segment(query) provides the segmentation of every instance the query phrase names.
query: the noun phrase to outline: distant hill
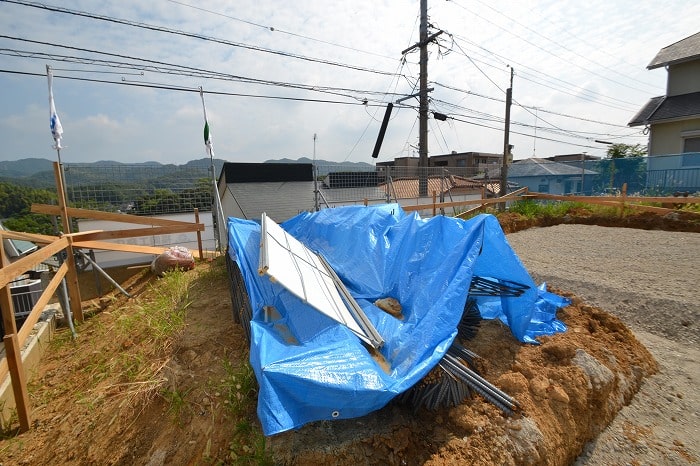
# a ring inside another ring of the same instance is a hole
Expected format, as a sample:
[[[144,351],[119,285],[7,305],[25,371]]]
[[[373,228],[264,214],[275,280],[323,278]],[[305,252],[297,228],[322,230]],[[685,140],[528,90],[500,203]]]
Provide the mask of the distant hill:
[[[316,165],[329,166],[335,166],[348,168],[348,167],[374,170],[374,165],[368,163],[362,162],[337,162],[318,159],[316,161]],[[295,160],[287,158],[266,160],[264,163],[313,163],[313,160],[306,157],[301,157]]]
[[[168,164],[152,161],[137,163],[125,163],[114,161],[104,160],[88,163],[65,163],[64,166],[70,169],[70,177],[77,177],[84,183],[133,183],[153,178],[155,168],[164,183],[168,182],[172,176],[182,177],[182,170],[189,168],[200,173],[210,167],[211,161],[207,158],[202,158],[189,161],[182,165]],[[53,188],[55,184],[53,169],[53,161],[41,158],[28,158],[15,161],[0,161],[0,181],[37,188]],[[375,166],[362,162],[345,162],[341,163],[323,160],[316,160],[317,165],[321,167],[319,174],[324,175],[332,171],[373,171]],[[267,160],[263,163],[313,163],[312,159],[302,157],[295,160],[287,158]],[[120,166],[131,167],[143,167],[143,170],[132,170],[121,172],[116,180],[113,172],[103,169]],[[218,175],[226,161],[222,159],[214,159],[215,173]]]
[[[49,171],[53,172],[53,168],[52,161],[41,158],[26,158],[15,161],[0,161],[0,178],[10,178],[8,179],[26,177],[44,171]]]
[[[45,172],[49,172],[51,182],[53,182],[53,161],[47,159],[30,158],[10,161],[0,161],[0,180],[9,181],[21,182],[21,179],[29,179],[41,174],[40,179],[45,178]],[[84,163],[69,163],[63,164],[68,166],[73,165],[84,167],[109,167],[121,165],[151,167],[180,167],[180,165],[170,164],[163,164],[159,162],[124,163],[111,160],[100,160],[96,162]],[[205,157],[201,159],[191,160],[183,165],[184,167],[201,168],[209,168],[211,161]],[[218,159],[214,159],[214,167],[217,173],[220,171],[226,160]]]

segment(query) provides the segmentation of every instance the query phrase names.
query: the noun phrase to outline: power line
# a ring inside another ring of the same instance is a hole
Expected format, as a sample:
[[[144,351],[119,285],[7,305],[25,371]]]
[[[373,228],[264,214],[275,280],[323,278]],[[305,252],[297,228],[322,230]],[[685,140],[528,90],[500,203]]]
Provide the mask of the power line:
[[[632,137],[636,136],[639,131],[625,135],[620,135],[600,132],[576,131],[555,127],[537,126],[527,123],[511,120],[512,125],[530,128],[536,128],[543,131],[574,138],[590,140],[603,137],[607,138]],[[483,112],[466,107],[454,104],[437,99],[432,99],[432,101],[459,110],[466,111],[476,116],[459,115],[466,118],[481,119],[479,120],[490,121],[496,123],[504,123],[504,117]],[[448,116],[451,118],[454,114]]]
[[[133,81],[112,81],[70,76],[53,75],[54,79],[58,78],[78,81],[129,86],[134,87],[199,93],[201,89],[181,86],[175,86],[162,84],[146,83],[141,83]],[[365,104],[361,102],[349,102],[330,100],[302,98],[282,96],[237,93],[207,90],[202,92],[208,94],[215,95],[239,97],[268,99],[275,100],[294,101],[331,104],[348,105],[369,105],[374,106],[380,104]],[[45,78],[46,74],[13,70],[0,69],[0,73],[42,77]]]
[[[495,52],[489,50],[467,39],[456,35],[452,35],[456,38],[485,51],[489,54],[499,59],[500,63],[513,63],[518,66],[518,75],[521,79],[525,79],[536,84],[552,89],[558,92],[564,93],[583,100],[592,101],[609,107],[627,111],[633,111],[629,108],[625,108],[612,104],[598,101],[598,97],[608,100],[630,105],[632,108],[636,108],[636,104],[599,93],[588,89],[582,88],[574,84],[560,78],[555,77],[543,72],[530,67],[516,60],[511,60]],[[552,81],[564,84],[577,92],[575,93],[547,84],[540,82],[533,76],[543,76]],[[527,70],[531,70],[533,77],[527,77]],[[467,57],[468,54],[464,50],[460,48],[460,52]],[[497,68],[499,67],[485,62],[481,62],[489,66]],[[581,95],[581,93],[589,94],[591,97]]]
[[[495,26],[505,32],[553,57],[566,63],[598,77],[627,88],[635,88],[633,87],[604,75],[566,59],[516,34],[510,30],[501,26],[471,10],[453,1],[450,2],[469,12],[479,18]],[[642,92],[647,92],[640,89],[636,89]]]
[[[285,57],[349,69],[383,75],[392,75],[389,72],[312,57],[275,50],[253,45],[221,39],[194,33],[133,21],[76,10],[33,2],[22,0],[0,0],[4,2],[16,4],[44,10],[77,16],[154,31],[207,41],[276,55]]]
[[[599,149],[599,146],[594,146],[574,143],[555,139],[551,138],[542,137],[538,137],[538,139],[561,143],[574,146],[595,149]],[[502,131],[502,128],[497,128],[487,125],[464,120],[457,118],[449,117],[456,121],[472,125],[486,128],[498,131]],[[512,130],[509,131],[513,134],[517,134],[529,137],[534,137],[530,134],[524,133]]]
[[[628,128],[626,125],[622,125],[591,119],[566,114],[545,109],[541,107],[537,107],[538,111],[568,118],[615,127]],[[485,95],[471,91],[462,89],[444,84],[439,82],[432,81],[431,84],[441,87],[477,97],[495,101],[501,103],[505,103],[505,100],[490,96]],[[534,107],[527,106],[518,104],[519,106],[534,109]]]
[[[391,60],[396,60],[396,57],[391,57],[360,49],[308,36],[283,30],[276,27],[263,25],[255,22],[243,19],[223,13],[211,10],[201,7],[174,0],[166,0],[172,3],[194,9],[214,15],[240,22],[253,26],[264,29],[268,31],[287,35],[341,48],[348,50]]]
[[[16,56],[27,58],[55,59],[61,61],[69,61],[77,63],[118,68],[134,69],[166,74],[176,74],[185,76],[234,81],[263,85],[268,85],[301,89],[350,97],[342,92],[353,92],[361,94],[378,95],[385,96],[387,93],[376,91],[367,91],[345,88],[339,88],[327,86],[317,86],[252,78],[193,67],[159,61],[83,48],[64,45],[58,45],[45,42],[19,38],[10,36],[0,35],[3,38],[36,44],[62,48],[101,55],[147,63],[148,65],[135,64],[131,63],[90,58],[76,57],[40,52],[30,52],[7,49],[0,49],[2,51],[12,52]],[[353,97],[359,100],[364,100],[358,97]]]
[[[498,89],[502,91],[502,89],[484,72],[476,64],[462,49],[460,45],[456,43],[457,46],[482,74],[488,78]],[[559,130],[563,132],[567,132],[567,131],[541,118],[539,119],[554,128]],[[529,109],[523,107],[525,111],[534,115]],[[521,105],[516,101],[514,100],[517,105]],[[572,134],[572,137],[579,137],[577,136]]]
[[[370,117],[364,129],[360,135],[357,139],[355,143],[348,153],[342,161],[342,163],[348,160],[361,141],[364,137],[372,122],[376,120],[376,116],[380,108],[381,107],[375,107],[374,113]],[[405,61],[401,60],[399,66],[395,75],[396,77],[396,83],[394,86],[394,92],[398,86],[399,82],[398,76],[401,76],[401,70],[405,65]],[[391,83],[390,83],[388,87],[387,91],[385,95],[395,95],[388,92],[392,85]]]
[[[633,65],[625,60],[624,57],[617,55],[613,55],[604,48],[597,47],[585,40],[572,33],[568,28],[560,28],[558,32],[563,32],[571,37],[588,46],[592,49],[594,49],[608,56],[609,57],[622,62],[629,66],[635,67],[637,65]],[[559,26],[549,19],[548,15],[539,14],[538,12],[539,17],[543,19],[552,25]],[[640,83],[650,87],[656,89],[656,86],[644,81],[635,78],[631,78]]]
[[[488,8],[497,14],[509,20],[533,33],[549,42],[550,42],[563,49],[587,61],[588,62],[601,67],[626,79],[638,82],[647,86],[650,88],[655,88],[655,86],[639,80],[633,79],[613,68],[606,66],[587,57],[563,45],[558,41],[556,41],[542,34],[538,31],[520,22],[481,0],[475,0],[480,4]],[[640,89],[633,86],[625,86],[642,92],[649,92],[646,90]]]

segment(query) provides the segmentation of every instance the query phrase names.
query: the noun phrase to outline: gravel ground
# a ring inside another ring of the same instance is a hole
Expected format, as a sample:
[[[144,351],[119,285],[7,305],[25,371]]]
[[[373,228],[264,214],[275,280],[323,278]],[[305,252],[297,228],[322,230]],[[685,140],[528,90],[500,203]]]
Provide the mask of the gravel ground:
[[[551,227],[530,229],[508,235],[507,239],[537,283],[546,282],[549,286],[573,292],[585,301],[620,317],[657,359],[660,366],[659,373],[647,379],[631,403],[620,412],[611,425],[587,446],[576,462],[576,466],[605,464],[664,465],[700,464],[700,446],[697,441],[700,437],[700,327],[697,320],[700,315],[700,235],[696,233],[675,232],[564,224]]]

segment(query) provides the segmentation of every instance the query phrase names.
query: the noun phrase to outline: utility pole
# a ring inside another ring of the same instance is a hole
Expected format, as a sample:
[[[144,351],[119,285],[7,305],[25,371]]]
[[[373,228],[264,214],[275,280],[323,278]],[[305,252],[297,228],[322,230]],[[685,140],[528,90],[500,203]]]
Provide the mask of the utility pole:
[[[432,90],[427,87],[428,80],[427,73],[428,56],[427,49],[428,44],[440,35],[443,31],[441,30],[429,36],[428,29],[427,0],[421,0],[420,5],[420,15],[419,42],[402,51],[402,55],[416,48],[420,48],[420,67],[419,90],[418,94],[419,100],[419,143],[418,147],[419,155],[419,197],[426,197],[428,194],[428,179],[427,175],[428,163],[428,117],[429,113],[428,104],[428,93]],[[416,95],[415,94],[395,101],[398,103]]]
[[[505,123],[504,137],[503,158],[502,164],[499,197],[505,196],[507,193],[508,160],[510,152],[509,136],[510,122],[510,112],[512,100],[512,95],[513,77],[514,71],[512,67],[510,69],[510,85],[506,92],[506,100]],[[505,203],[499,203],[499,211],[505,211]]]
[[[539,108],[538,107],[534,107],[535,113],[535,124],[534,128],[533,147],[533,158],[536,157],[536,144],[537,134],[538,116],[538,112]]]
[[[428,52],[427,54],[428,38],[427,0],[421,0],[420,5],[420,20],[419,33],[420,55],[420,76],[419,115],[419,197],[427,197],[428,193],[428,179],[427,175],[428,159],[428,97],[427,82],[428,84],[427,72]]]

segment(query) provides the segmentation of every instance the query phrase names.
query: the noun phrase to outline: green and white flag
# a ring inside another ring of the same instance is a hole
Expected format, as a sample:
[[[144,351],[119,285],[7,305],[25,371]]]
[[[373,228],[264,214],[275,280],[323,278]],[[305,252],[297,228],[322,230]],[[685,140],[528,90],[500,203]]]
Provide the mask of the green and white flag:
[[[204,116],[205,123],[204,130],[204,141],[207,153],[209,157],[213,159],[213,147],[211,137],[210,128],[208,122],[206,113],[206,109],[204,101],[203,91],[200,86],[200,96],[202,101]]]

